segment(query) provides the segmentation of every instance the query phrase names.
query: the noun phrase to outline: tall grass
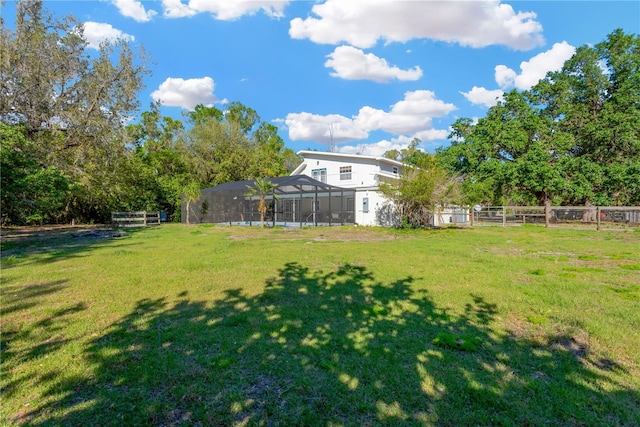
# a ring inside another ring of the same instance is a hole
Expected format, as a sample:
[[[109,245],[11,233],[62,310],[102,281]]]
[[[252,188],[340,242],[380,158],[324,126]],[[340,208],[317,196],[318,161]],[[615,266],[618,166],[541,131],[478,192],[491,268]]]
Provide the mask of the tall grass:
[[[124,238],[91,238],[61,233],[27,238],[6,236],[2,240],[2,410],[1,425],[555,425],[640,426],[640,233],[604,232],[519,227],[400,231],[370,228],[269,229],[166,225],[128,233]]]

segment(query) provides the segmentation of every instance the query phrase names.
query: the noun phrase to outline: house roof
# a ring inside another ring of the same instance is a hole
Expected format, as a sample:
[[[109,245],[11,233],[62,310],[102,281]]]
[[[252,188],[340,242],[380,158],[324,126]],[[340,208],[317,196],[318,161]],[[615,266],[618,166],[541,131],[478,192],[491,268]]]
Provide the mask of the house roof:
[[[333,160],[348,163],[355,163],[368,162],[372,164],[380,164],[382,163],[396,167],[403,167],[404,163],[384,157],[378,157],[352,154],[348,154],[328,152],[322,152],[305,150],[297,151],[298,155],[303,157],[305,160],[314,159]],[[290,175],[297,175],[302,173],[307,167],[307,163],[303,161]]]
[[[348,154],[329,152],[323,152],[306,150],[302,150],[297,152],[298,155],[307,158],[317,158],[315,157],[333,158],[337,160],[367,160],[381,162],[390,164],[394,166],[403,166],[402,162],[384,157],[379,157],[362,155],[352,154]]]
[[[336,186],[330,185],[314,179],[306,175],[291,175],[287,176],[266,179],[278,186],[274,190],[274,194],[287,194],[304,192],[327,191],[335,192],[342,191],[353,191],[353,189],[348,189]],[[228,182],[216,186],[203,189],[202,192],[235,191],[246,192],[251,187],[255,187],[254,180],[245,180],[243,181]]]

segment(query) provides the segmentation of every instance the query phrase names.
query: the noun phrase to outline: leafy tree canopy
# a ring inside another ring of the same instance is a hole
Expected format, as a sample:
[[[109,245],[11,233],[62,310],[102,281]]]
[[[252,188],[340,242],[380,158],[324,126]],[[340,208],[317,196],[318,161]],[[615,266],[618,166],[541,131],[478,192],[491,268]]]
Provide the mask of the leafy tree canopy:
[[[640,204],[640,125],[640,37],[617,30],[596,46],[580,46],[559,72],[552,72],[528,91],[506,93],[501,101],[476,123],[467,118],[458,119],[452,126],[449,147],[437,151],[437,158],[440,165],[464,177],[463,189],[468,203],[507,204],[565,204],[635,205]]]
[[[228,181],[287,174],[300,164],[295,153],[285,147],[276,127],[261,121],[256,111],[238,102],[232,102],[225,110],[199,105],[186,115],[184,122],[161,114],[159,103],[152,104],[147,111],[139,112],[138,95],[148,74],[145,51],[122,40],[102,43],[98,50],[89,50],[81,22],[73,16],[55,18],[44,8],[41,0],[20,0],[17,4],[16,29],[8,29],[0,17],[0,124],[2,166],[2,224],[14,224],[80,221],[107,222],[111,211],[128,210],[164,210],[174,219],[179,219],[180,205],[186,188],[200,188]]]

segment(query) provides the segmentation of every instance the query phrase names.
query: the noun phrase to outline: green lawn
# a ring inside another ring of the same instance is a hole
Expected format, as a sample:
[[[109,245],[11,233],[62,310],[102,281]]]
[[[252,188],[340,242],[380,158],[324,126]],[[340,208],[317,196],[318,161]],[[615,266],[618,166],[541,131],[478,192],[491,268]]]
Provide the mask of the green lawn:
[[[161,426],[258,425],[359,426],[363,425],[542,426],[640,426],[640,232],[547,229],[535,226],[407,231],[367,228],[269,229],[166,225],[131,232],[120,238],[73,237],[70,231],[61,230],[40,235],[3,236],[1,277],[2,397],[0,425]]]

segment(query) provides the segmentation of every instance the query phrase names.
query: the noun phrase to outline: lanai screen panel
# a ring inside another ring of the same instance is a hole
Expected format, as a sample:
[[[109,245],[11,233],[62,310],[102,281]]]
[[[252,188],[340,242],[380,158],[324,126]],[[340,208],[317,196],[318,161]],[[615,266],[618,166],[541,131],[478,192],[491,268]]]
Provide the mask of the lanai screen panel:
[[[266,197],[267,211],[265,222],[275,225],[330,225],[353,224],[355,218],[354,205],[355,191],[326,184],[305,175],[286,176],[268,179],[277,185],[272,194]],[[202,190],[200,199],[189,206],[189,223],[198,223],[256,224],[260,222],[259,205],[259,196],[248,197],[249,188],[254,186],[254,181],[247,180],[227,183]],[[187,216],[186,203],[182,205],[182,218],[185,223]],[[277,196],[274,201],[273,193]]]

